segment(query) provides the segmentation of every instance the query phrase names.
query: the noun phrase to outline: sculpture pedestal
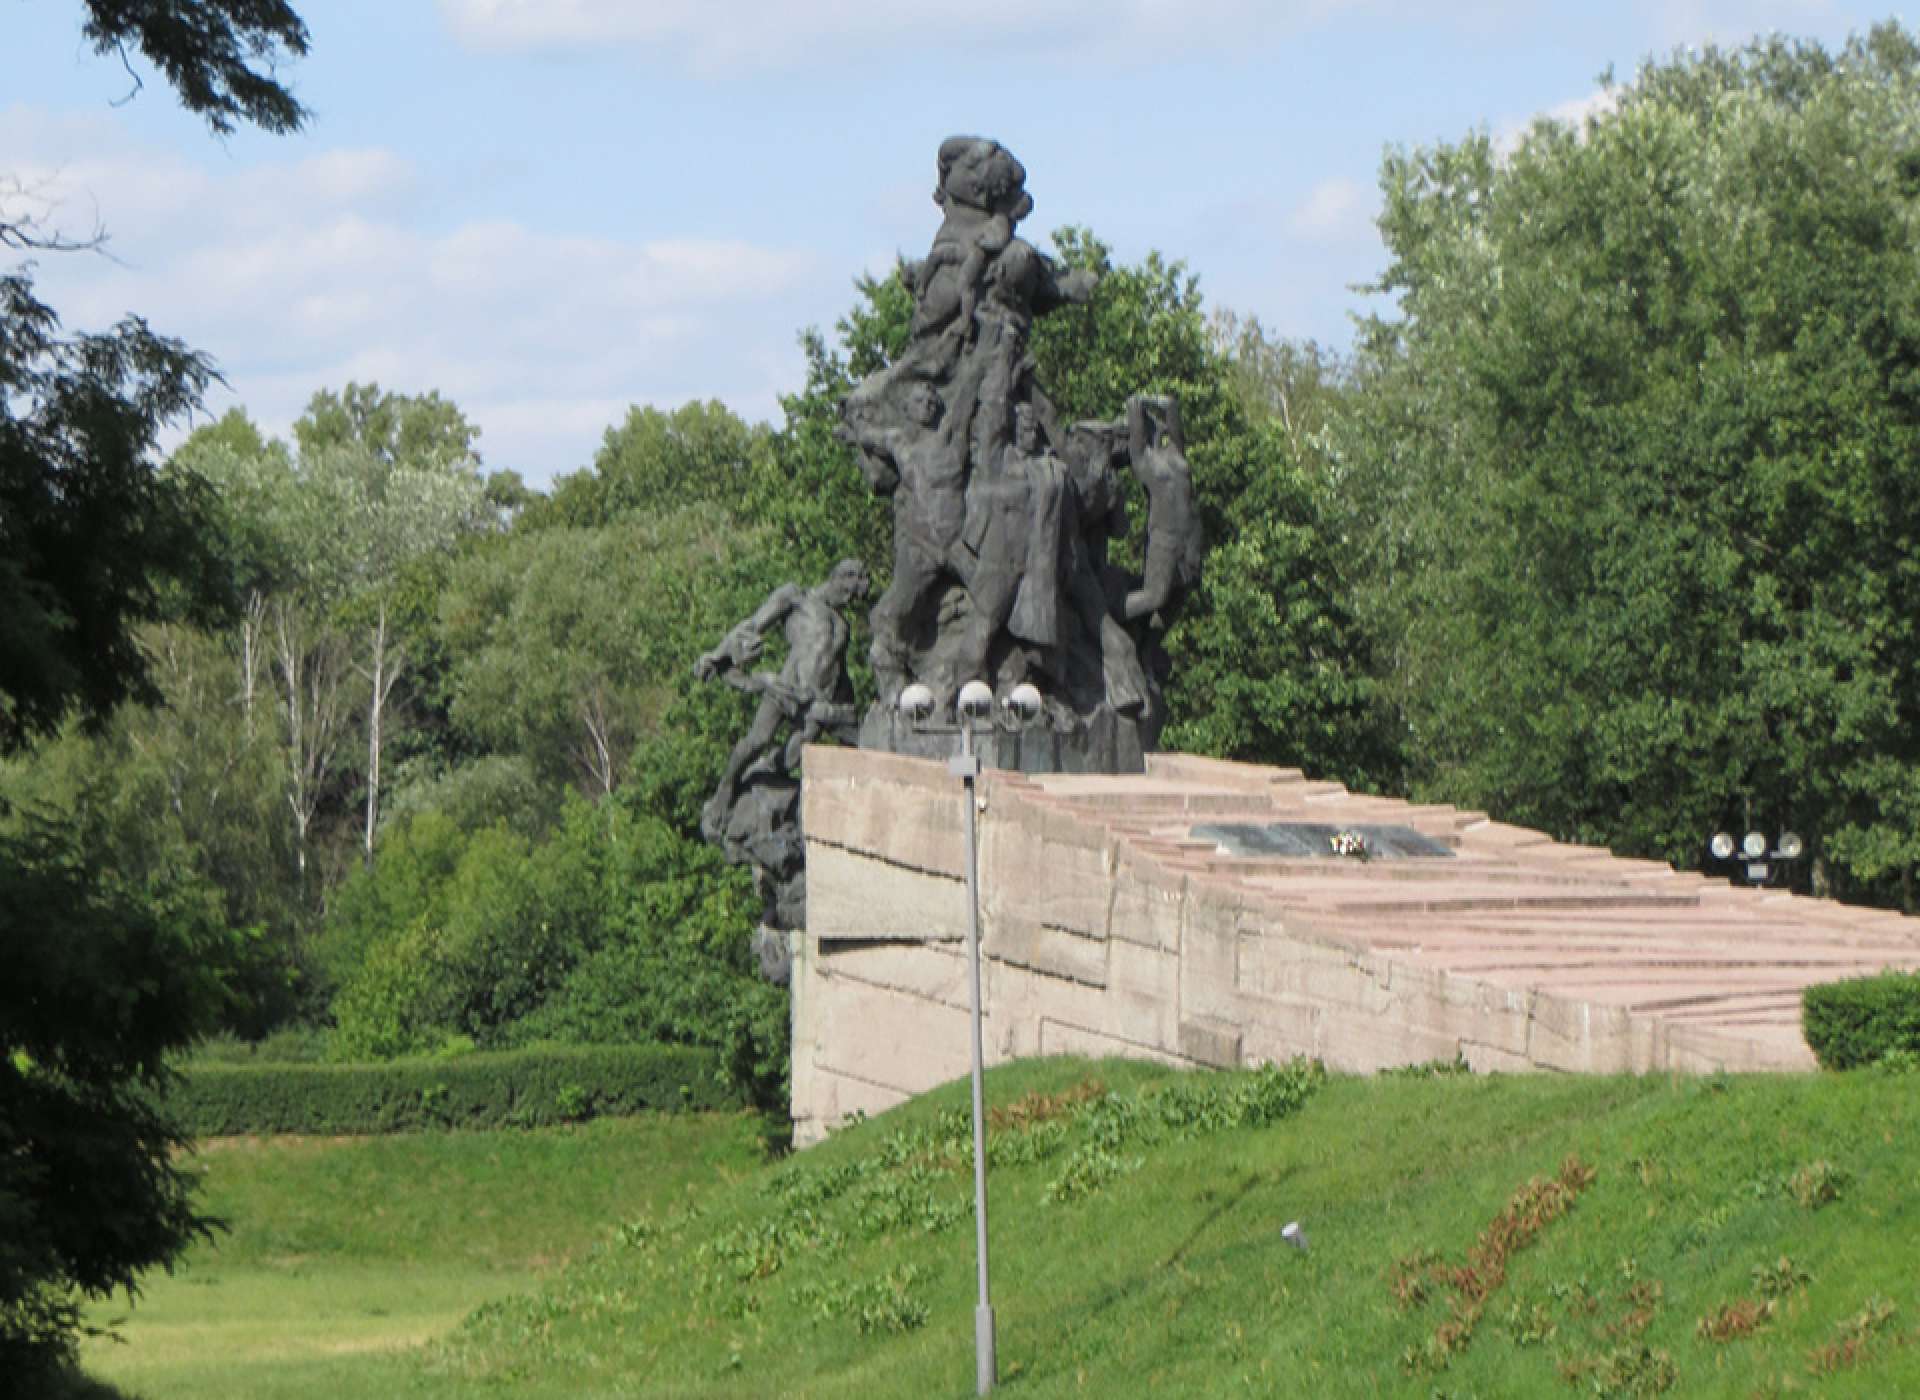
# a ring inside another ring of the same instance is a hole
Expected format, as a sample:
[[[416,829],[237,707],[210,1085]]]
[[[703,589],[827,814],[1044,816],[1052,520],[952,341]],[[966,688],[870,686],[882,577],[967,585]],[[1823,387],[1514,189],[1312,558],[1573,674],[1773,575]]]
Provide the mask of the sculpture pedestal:
[[[1128,774],[1145,772],[1145,756],[1158,732],[1136,716],[1120,714],[1103,704],[1087,715],[1067,715],[1064,721],[1050,714],[1023,731],[983,724],[974,731],[974,749],[985,767],[1028,773],[1087,773]],[[943,761],[959,751],[959,733],[954,723],[912,722],[893,708],[876,704],[868,709],[859,731],[859,748]]]
[[[1452,808],[1365,796],[1285,770],[1156,752],[1143,775],[1065,777],[990,771],[978,778],[977,841],[985,1052],[989,1065],[1037,1055],[1130,1056],[1186,1066],[1246,1067],[1308,1055],[1343,1073],[1463,1058],[1475,1070],[1609,1073],[1813,1072],[1801,1024],[1804,987],[1893,967],[1920,969],[1920,919],[1728,884],[1647,861],[1625,860]],[[873,1115],[970,1070],[970,969],[961,786],[944,764],[842,748],[809,747],[804,764],[808,928],[794,936],[792,1102],[796,1144],[813,1143],[855,1111]],[[1335,854],[1325,832],[1362,831],[1377,854],[1365,861]]]

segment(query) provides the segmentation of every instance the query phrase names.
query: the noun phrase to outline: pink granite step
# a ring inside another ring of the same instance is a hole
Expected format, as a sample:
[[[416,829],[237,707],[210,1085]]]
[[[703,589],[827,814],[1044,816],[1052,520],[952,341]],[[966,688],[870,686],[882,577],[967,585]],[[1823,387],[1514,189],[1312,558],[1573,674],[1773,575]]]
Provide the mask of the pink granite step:
[[[1797,1030],[1801,992],[1809,985],[1898,966],[1920,968],[1920,921],[1774,891],[1751,891],[1658,862],[1617,857],[1602,848],[1573,845],[1469,811],[1366,795],[1289,770],[1279,772],[1177,756],[1154,756],[1148,778],[1037,778],[1039,790],[1189,880],[1240,891],[1295,929],[1317,928],[1340,945],[1511,991],[1521,989],[1628,1011],[1636,1017],[1752,1040],[1761,1061],[1807,1062]],[[1192,834],[1189,813],[1234,811],[1240,821],[1402,825],[1450,846],[1453,858],[1355,860],[1234,854]]]
[[[990,774],[980,810],[987,1050],[991,1061],[1033,1054],[1131,1054],[1191,1065],[1244,1065],[1305,1054],[1347,1071],[1463,1056],[1477,1069],[1578,1071],[1804,1071],[1814,1066],[1799,1025],[1806,987],[1894,967],[1920,969],[1920,920],[1774,891],[1751,891],[1650,860],[1629,860],[1461,809],[1360,794],[1296,771],[1154,754],[1143,776]],[[794,1102],[802,1125],[881,1108],[966,1070],[962,847],[945,765],[847,750],[809,748],[803,787],[811,923],[795,963]],[[1451,852],[1414,859],[1232,853],[1196,827],[1285,823],[1406,826]]]

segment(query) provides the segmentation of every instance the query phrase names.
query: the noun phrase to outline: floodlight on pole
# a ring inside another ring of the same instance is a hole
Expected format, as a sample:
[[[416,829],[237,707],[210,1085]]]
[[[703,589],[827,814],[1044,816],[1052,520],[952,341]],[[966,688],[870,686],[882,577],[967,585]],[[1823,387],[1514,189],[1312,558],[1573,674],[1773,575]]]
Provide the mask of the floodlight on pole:
[[[934,705],[933,693],[929,687],[920,683],[914,683],[904,688],[900,694],[898,704],[903,715],[913,722],[923,721],[931,715]]]
[[[990,1294],[986,1176],[986,1119],[984,1103],[984,1048],[980,938],[976,784],[981,764],[972,744],[974,723],[994,715],[993,689],[980,680],[971,680],[961,687],[955,705],[961,750],[949,759],[949,771],[963,781],[964,864],[968,913],[968,953],[970,990],[972,1124],[974,1157],[976,1243],[978,1297],[975,1313],[977,1394],[987,1395],[997,1380],[995,1323]],[[1037,688],[1024,683],[1013,688],[1002,703],[1002,719],[1009,727],[1022,728],[1040,716],[1043,701]],[[917,683],[904,688],[897,700],[901,713],[911,721],[925,721],[934,711],[934,696],[928,687]]]
[[[1781,867],[1795,863],[1805,855],[1805,844],[1798,835],[1790,831],[1781,832],[1770,851],[1765,833],[1759,830],[1749,830],[1738,842],[1726,831],[1716,832],[1708,841],[1709,856],[1715,862],[1736,865],[1735,878],[1754,886],[1773,884],[1781,875]]]
[[[1039,716],[1042,703],[1040,692],[1031,683],[1023,683],[1013,688],[1003,703],[1003,710],[1011,722],[1020,728],[1030,724]]]

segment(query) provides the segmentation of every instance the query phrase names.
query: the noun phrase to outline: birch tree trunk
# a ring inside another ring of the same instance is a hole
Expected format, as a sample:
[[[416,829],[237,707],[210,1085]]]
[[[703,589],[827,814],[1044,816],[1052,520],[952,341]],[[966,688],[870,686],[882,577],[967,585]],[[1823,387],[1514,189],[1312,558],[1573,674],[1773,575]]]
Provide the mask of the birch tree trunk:
[[[337,640],[322,632],[312,637],[304,636],[296,607],[282,600],[274,605],[276,666],[281,684],[280,696],[287,724],[288,798],[295,824],[297,868],[303,887],[308,873],[312,824],[324,794],[324,782],[339,740],[343,715],[341,689],[343,665]]]
[[[265,651],[265,626],[267,603],[264,594],[257,589],[250,592],[241,622],[240,640],[241,644],[241,702],[246,732],[250,738],[254,732],[254,710],[258,687],[259,670]]]
[[[370,867],[373,861],[378,815],[383,737],[383,721],[385,705],[404,665],[404,654],[391,646],[387,603],[383,597],[379,603],[370,641],[369,665],[362,669],[370,683],[368,722],[367,795],[364,840],[364,862]]]

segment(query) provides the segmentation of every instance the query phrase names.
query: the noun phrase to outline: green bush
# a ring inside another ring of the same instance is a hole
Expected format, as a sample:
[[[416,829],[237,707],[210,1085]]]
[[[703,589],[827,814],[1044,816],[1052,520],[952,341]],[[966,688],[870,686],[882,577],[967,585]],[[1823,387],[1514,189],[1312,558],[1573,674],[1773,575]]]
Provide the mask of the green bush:
[[[357,1062],[425,1053],[454,1036],[493,1050],[537,1044],[610,1045],[663,1041],[717,1052],[725,1078],[763,1107],[785,1109],[788,1049],[787,994],[761,979],[749,945],[758,903],[751,877],[683,827],[696,820],[720,746],[683,737],[648,740],[630,786],[597,805],[569,796],[553,833],[536,844],[500,825],[463,833],[446,815],[426,810],[393,828],[375,867],[346,881],[327,916],[321,960],[334,981],[332,1055]]]
[[[434,771],[424,760],[404,766],[381,810],[382,831],[404,829],[417,817],[430,812],[441,814],[460,830],[471,833],[499,825],[530,841],[542,840],[558,822],[565,789],[542,781],[529,757],[521,754],[486,754],[445,770]]]
[[[330,1035],[324,1028],[291,1024],[256,1040],[245,1039],[228,1032],[209,1037],[195,1045],[178,1068],[190,1068],[195,1064],[244,1064],[316,1062],[328,1059]]]
[[[1920,974],[1889,970],[1878,975],[1810,987],[1803,993],[1803,1029],[1806,1040],[1824,1069],[1841,1070],[1873,1064],[1894,1052],[1920,1053]]]
[[[443,889],[455,877],[468,837],[452,819],[441,813],[429,811],[387,824],[377,862],[350,875],[331,895],[324,924],[315,941],[316,962],[330,991],[350,983],[375,951],[421,920],[440,922],[443,916]]]
[[[346,883],[327,925],[330,970],[342,986],[332,1005],[337,1027],[334,1050],[345,1059],[387,1058],[426,1051],[451,1034],[465,1034],[484,1044],[498,1044],[498,1031],[542,1004],[575,961],[604,937],[602,869],[610,842],[607,820],[577,798],[567,803],[562,829],[538,847],[501,825],[463,834],[443,815],[427,811],[397,830],[374,869]]]
[[[167,1095],[167,1106],[187,1132],[199,1137],[255,1133],[368,1134],[436,1128],[535,1127],[650,1110],[717,1109],[739,1107],[739,1096],[725,1087],[717,1057],[709,1051],[684,1046],[638,1045],[590,1047],[536,1047],[518,1051],[370,1064],[201,1064],[189,1066]]]

